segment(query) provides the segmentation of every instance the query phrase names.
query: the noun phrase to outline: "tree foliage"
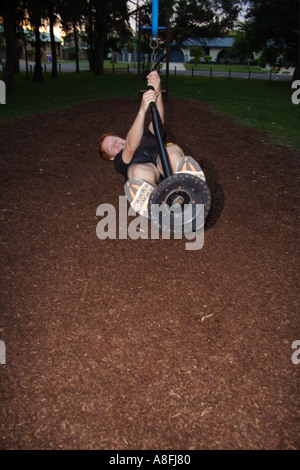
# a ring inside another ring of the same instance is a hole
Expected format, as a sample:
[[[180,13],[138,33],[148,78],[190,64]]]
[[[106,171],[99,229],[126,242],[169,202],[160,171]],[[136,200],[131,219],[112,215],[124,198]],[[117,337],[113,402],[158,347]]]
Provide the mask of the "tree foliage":
[[[12,91],[15,89],[14,76],[14,64],[16,57],[16,31],[14,27],[15,17],[14,11],[14,7],[16,6],[14,1],[10,2],[5,2],[5,0],[1,0],[0,5],[0,13],[3,19],[4,34],[6,45],[6,49],[7,53],[6,58],[6,65],[4,71],[4,80],[6,84],[6,88],[8,91]]]
[[[54,37],[54,26],[59,20],[67,32],[71,31],[75,40],[75,50],[77,34],[81,34],[88,43],[90,70],[98,74],[102,73],[105,54],[108,47],[117,47],[127,42],[132,34],[129,22],[129,9],[136,1],[119,0],[0,0],[0,14],[3,19],[4,34],[7,54],[4,75],[7,89],[14,89],[13,75],[17,68],[18,56],[17,29],[24,25],[24,19],[26,18],[35,34],[35,67],[33,80],[38,81],[42,80],[40,25],[45,24],[50,25],[50,32],[52,48],[52,76],[56,78],[56,57]],[[180,47],[187,38],[212,37],[223,36],[235,27],[238,14],[244,4],[249,5],[247,22],[251,27],[248,32],[247,42],[251,36],[252,51],[272,48],[272,53],[276,52],[290,63],[297,63],[295,75],[299,77],[300,49],[299,0],[160,0],[159,9],[159,25],[166,26],[166,12],[169,11],[170,25],[170,41]],[[151,13],[152,1],[148,0],[141,5],[142,25],[151,25]],[[240,38],[240,47],[246,47],[246,43]],[[144,43],[149,45],[149,39]],[[77,53],[78,71],[79,66]]]
[[[241,60],[249,65],[250,59],[254,50],[253,47],[253,42],[254,38],[252,36],[252,30],[249,21],[240,22],[235,35],[233,44],[229,51],[226,54],[228,58]]]
[[[186,40],[190,38],[211,37],[221,36],[233,27],[237,19],[241,4],[241,0],[160,0],[159,9],[159,18],[161,25],[165,25],[166,17],[166,11],[169,10],[170,18],[170,25],[171,41],[175,41],[178,47]],[[148,16],[150,15],[152,2],[149,0],[148,5]]]
[[[173,13],[171,19],[172,23],[171,34],[172,39],[176,40],[177,44],[181,45],[183,41],[189,38],[205,37],[210,38],[224,35],[226,31],[230,30],[234,25],[238,15],[240,2],[233,0],[178,0],[174,2]]]
[[[253,48],[257,51],[262,51],[267,58],[271,58],[274,63],[274,54],[288,65],[289,64],[296,65],[294,79],[299,78],[300,72],[299,68],[300,60],[300,0],[249,0],[249,10],[247,16],[251,26],[253,41]]]
[[[194,62],[196,66],[198,61],[199,63],[202,56],[204,56],[204,49],[201,47],[191,47],[190,50],[190,55],[194,58]]]
[[[235,25],[240,9],[241,0],[160,0],[159,5],[159,26],[166,26],[167,11],[168,11],[170,23],[170,38],[171,48],[180,48],[186,39],[195,38],[210,38],[223,36]],[[151,26],[151,13],[152,1],[148,0],[143,7],[142,11],[141,22],[143,26]],[[149,33],[144,33],[143,37],[145,46],[144,51],[150,53],[149,40]],[[157,51],[161,56],[161,60],[165,58],[160,47]],[[162,33],[160,37],[164,37]]]
[[[129,26],[128,2],[125,0],[90,0],[85,29],[86,33],[86,39],[89,45],[90,53],[90,61],[91,69],[97,74],[103,73],[103,69],[105,48],[114,35],[120,38],[128,38],[131,34]]]

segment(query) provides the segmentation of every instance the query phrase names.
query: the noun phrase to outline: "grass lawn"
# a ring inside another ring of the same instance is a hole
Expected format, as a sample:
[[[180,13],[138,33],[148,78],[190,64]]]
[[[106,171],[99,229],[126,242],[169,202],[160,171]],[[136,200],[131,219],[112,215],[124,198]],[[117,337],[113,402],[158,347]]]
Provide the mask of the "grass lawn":
[[[129,68],[137,68],[137,62],[135,63],[127,63],[117,62],[113,64],[109,60],[105,60],[104,63],[104,69],[109,71],[110,70],[111,72],[113,65],[115,69],[127,70],[129,64]],[[73,60],[58,60],[57,63],[60,64],[73,64],[75,67],[75,61]],[[79,67],[89,67],[89,63],[88,60],[79,60]],[[51,66],[52,62],[51,61],[44,60],[43,59],[42,64],[46,64],[51,70]]]
[[[171,77],[169,87],[171,96],[190,98],[211,104],[216,110],[233,117],[236,121],[249,127],[267,132],[280,142],[300,148],[300,105],[294,105],[291,100],[292,91],[291,87],[291,83],[276,81],[233,79],[229,80],[223,77],[210,79],[205,77],[190,78],[178,76],[179,77]]]
[[[0,121],[1,121],[35,113],[42,113],[68,107],[81,102],[92,101],[109,97],[128,96],[134,95],[136,88],[136,78],[126,74],[121,76],[116,74],[97,76],[87,71],[81,71],[80,73],[68,72],[59,74],[57,79],[52,79],[50,73],[44,74],[44,82],[34,83],[30,79],[26,81],[25,72],[15,75],[16,91],[7,93],[6,100],[6,105],[0,108]]]
[[[247,66],[243,65],[221,64],[197,64],[197,66],[193,65],[195,64],[189,63],[191,64],[184,64],[187,71],[188,70],[192,70],[192,68],[196,71],[210,71],[211,68],[214,71],[227,72],[227,74],[230,69],[233,72],[240,72],[247,73],[249,72],[249,68]],[[262,73],[269,74],[270,72],[266,70],[261,69],[260,67],[254,66],[250,66],[250,69],[251,73]]]
[[[291,83],[278,81],[250,80],[202,77],[170,76],[169,88],[170,96],[197,100],[208,103],[216,110],[232,117],[242,124],[262,130],[269,133],[282,143],[293,146],[300,149],[300,105],[294,105],[291,100]],[[97,76],[87,71],[82,71],[78,74],[70,72],[59,74],[58,79],[52,79],[49,73],[44,75],[44,81],[40,83],[34,83],[30,80],[26,80],[25,73],[15,75],[16,91],[7,93],[6,100],[7,104],[0,107],[0,122],[35,113],[41,113],[71,106],[77,103],[115,97],[137,96],[137,77],[132,74],[114,74],[108,73],[102,76]],[[161,81],[164,85],[164,75]]]

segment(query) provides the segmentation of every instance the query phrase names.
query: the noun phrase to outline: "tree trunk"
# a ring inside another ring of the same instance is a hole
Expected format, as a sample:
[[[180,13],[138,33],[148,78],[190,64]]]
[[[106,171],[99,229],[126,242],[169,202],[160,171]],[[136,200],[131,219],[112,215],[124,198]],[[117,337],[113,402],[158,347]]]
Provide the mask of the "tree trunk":
[[[34,69],[33,82],[39,82],[43,81],[43,74],[41,62],[41,42],[40,38],[39,25],[35,25],[34,30],[36,39],[35,56],[35,65]]]
[[[26,37],[22,26],[22,38],[24,46],[25,61],[26,67],[26,79],[30,78],[29,77],[28,60],[27,48]]]
[[[51,77],[53,78],[57,78],[57,62],[56,47],[55,43],[54,30],[53,31],[54,25],[54,16],[51,12],[49,15],[49,18],[50,34],[51,40],[51,52],[52,66]]]
[[[95,74],[98,75],[103,74],[104,70],[104,50],[105,38],[102,32],[99,32],[101,33],[97,35],[97,38],[95,46]]]
[[[88,32],[89,42],[88,59],[89,63],[90,71],[94,72],[95,70],[95,53],[94,38],[93,23],[93,19],[92,10],[89,2],[89,17]]]
[[[297,61],[293,76],[293,81],[296,80],[300,80],[300,0],[298,0],[298,27],[299,25],[298,34],[297,55]]]
[[[76,24],[74,21],[73,26],[74,35],[75,51],[76,68],[76,72],[78,73],[80,72],[79,63],[79,53],[78,42],[78,38]]]
[[[300,80],[300,67],[299,63],[298,63],[294,71],[293,76],[293,81],[298,80]]]
[[[15,26],[14,21],[14,8],[13,2],[9,2],[5,1],[7,2],[3,2],[3,17],[4,35],[6,43],[6,60],[3,77],[6,87],[6,91],[11,91],[15,90],[14,75],[15,64],[16,56],[16,43],[15,38],[16,38],[14,30]]]
[[[95,37],[96,35],[95,46],[95,74],[99,75],[104,73],[104,51],[107,32],[107,12],[104,12],[98,8],[96,8]]]
[[[17,23],[14,14],[13,26],[13,30],[15,38],[14,39],[16,50],[15,49],[14,67],[14,72],[16,73],[20,73],[20,61],[17,44],[18,37],[17,36]]]

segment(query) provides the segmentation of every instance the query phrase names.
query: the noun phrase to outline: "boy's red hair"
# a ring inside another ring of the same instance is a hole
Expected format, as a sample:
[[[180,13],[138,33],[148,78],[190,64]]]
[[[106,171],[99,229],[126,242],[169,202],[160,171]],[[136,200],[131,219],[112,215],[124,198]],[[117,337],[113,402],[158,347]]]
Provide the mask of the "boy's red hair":
[[[101,135],[97,142],[97,149],[99,154],[103,159],[110,160],[111,158],[111,156],[106,152],[102,149],[102,144],[104,139],[109,136],[114,136],[118,137],[118,135],[113,132],[109,132],[111,133],[105,133]]]

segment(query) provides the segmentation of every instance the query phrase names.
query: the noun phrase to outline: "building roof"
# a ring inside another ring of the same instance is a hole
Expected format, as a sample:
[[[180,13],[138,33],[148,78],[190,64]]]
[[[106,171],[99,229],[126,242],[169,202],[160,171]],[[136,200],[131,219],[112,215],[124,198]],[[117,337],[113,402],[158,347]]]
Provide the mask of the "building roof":
[[[234,40],[234,39],[230,37],[220,38],[222,37],[218,38],[191,38],[183,42],[183,46],[188,47],[207,47],[224,48],[228,48],[232,47]]]
[[[50,33],[44,32],[40,32],[40,38],[42,42],[51,42],[51,40]],[[34,31],[24,30],[26,31],[24,31],[27,36],[29,41],[35,42],[35,35]],[[63,41],[54,35],[54,39],[56,43],[60,43]]]
[[[42,42],[51,42],[51,40],[50,33],[42,32],[40,32],[40,38]],[[24,32],[27,36],[29,41],[34,42],[35,42],[35,35],[34,31],[27,30],[23,29]],[[56,36],[54,36],[54,39],[56,43],[60,43],[63,41],[60,39]],[[4,33],[3,23],[0,23],[0,33]],[[22,28],[19,26],[17,30],[17,32],[21,32]]]

